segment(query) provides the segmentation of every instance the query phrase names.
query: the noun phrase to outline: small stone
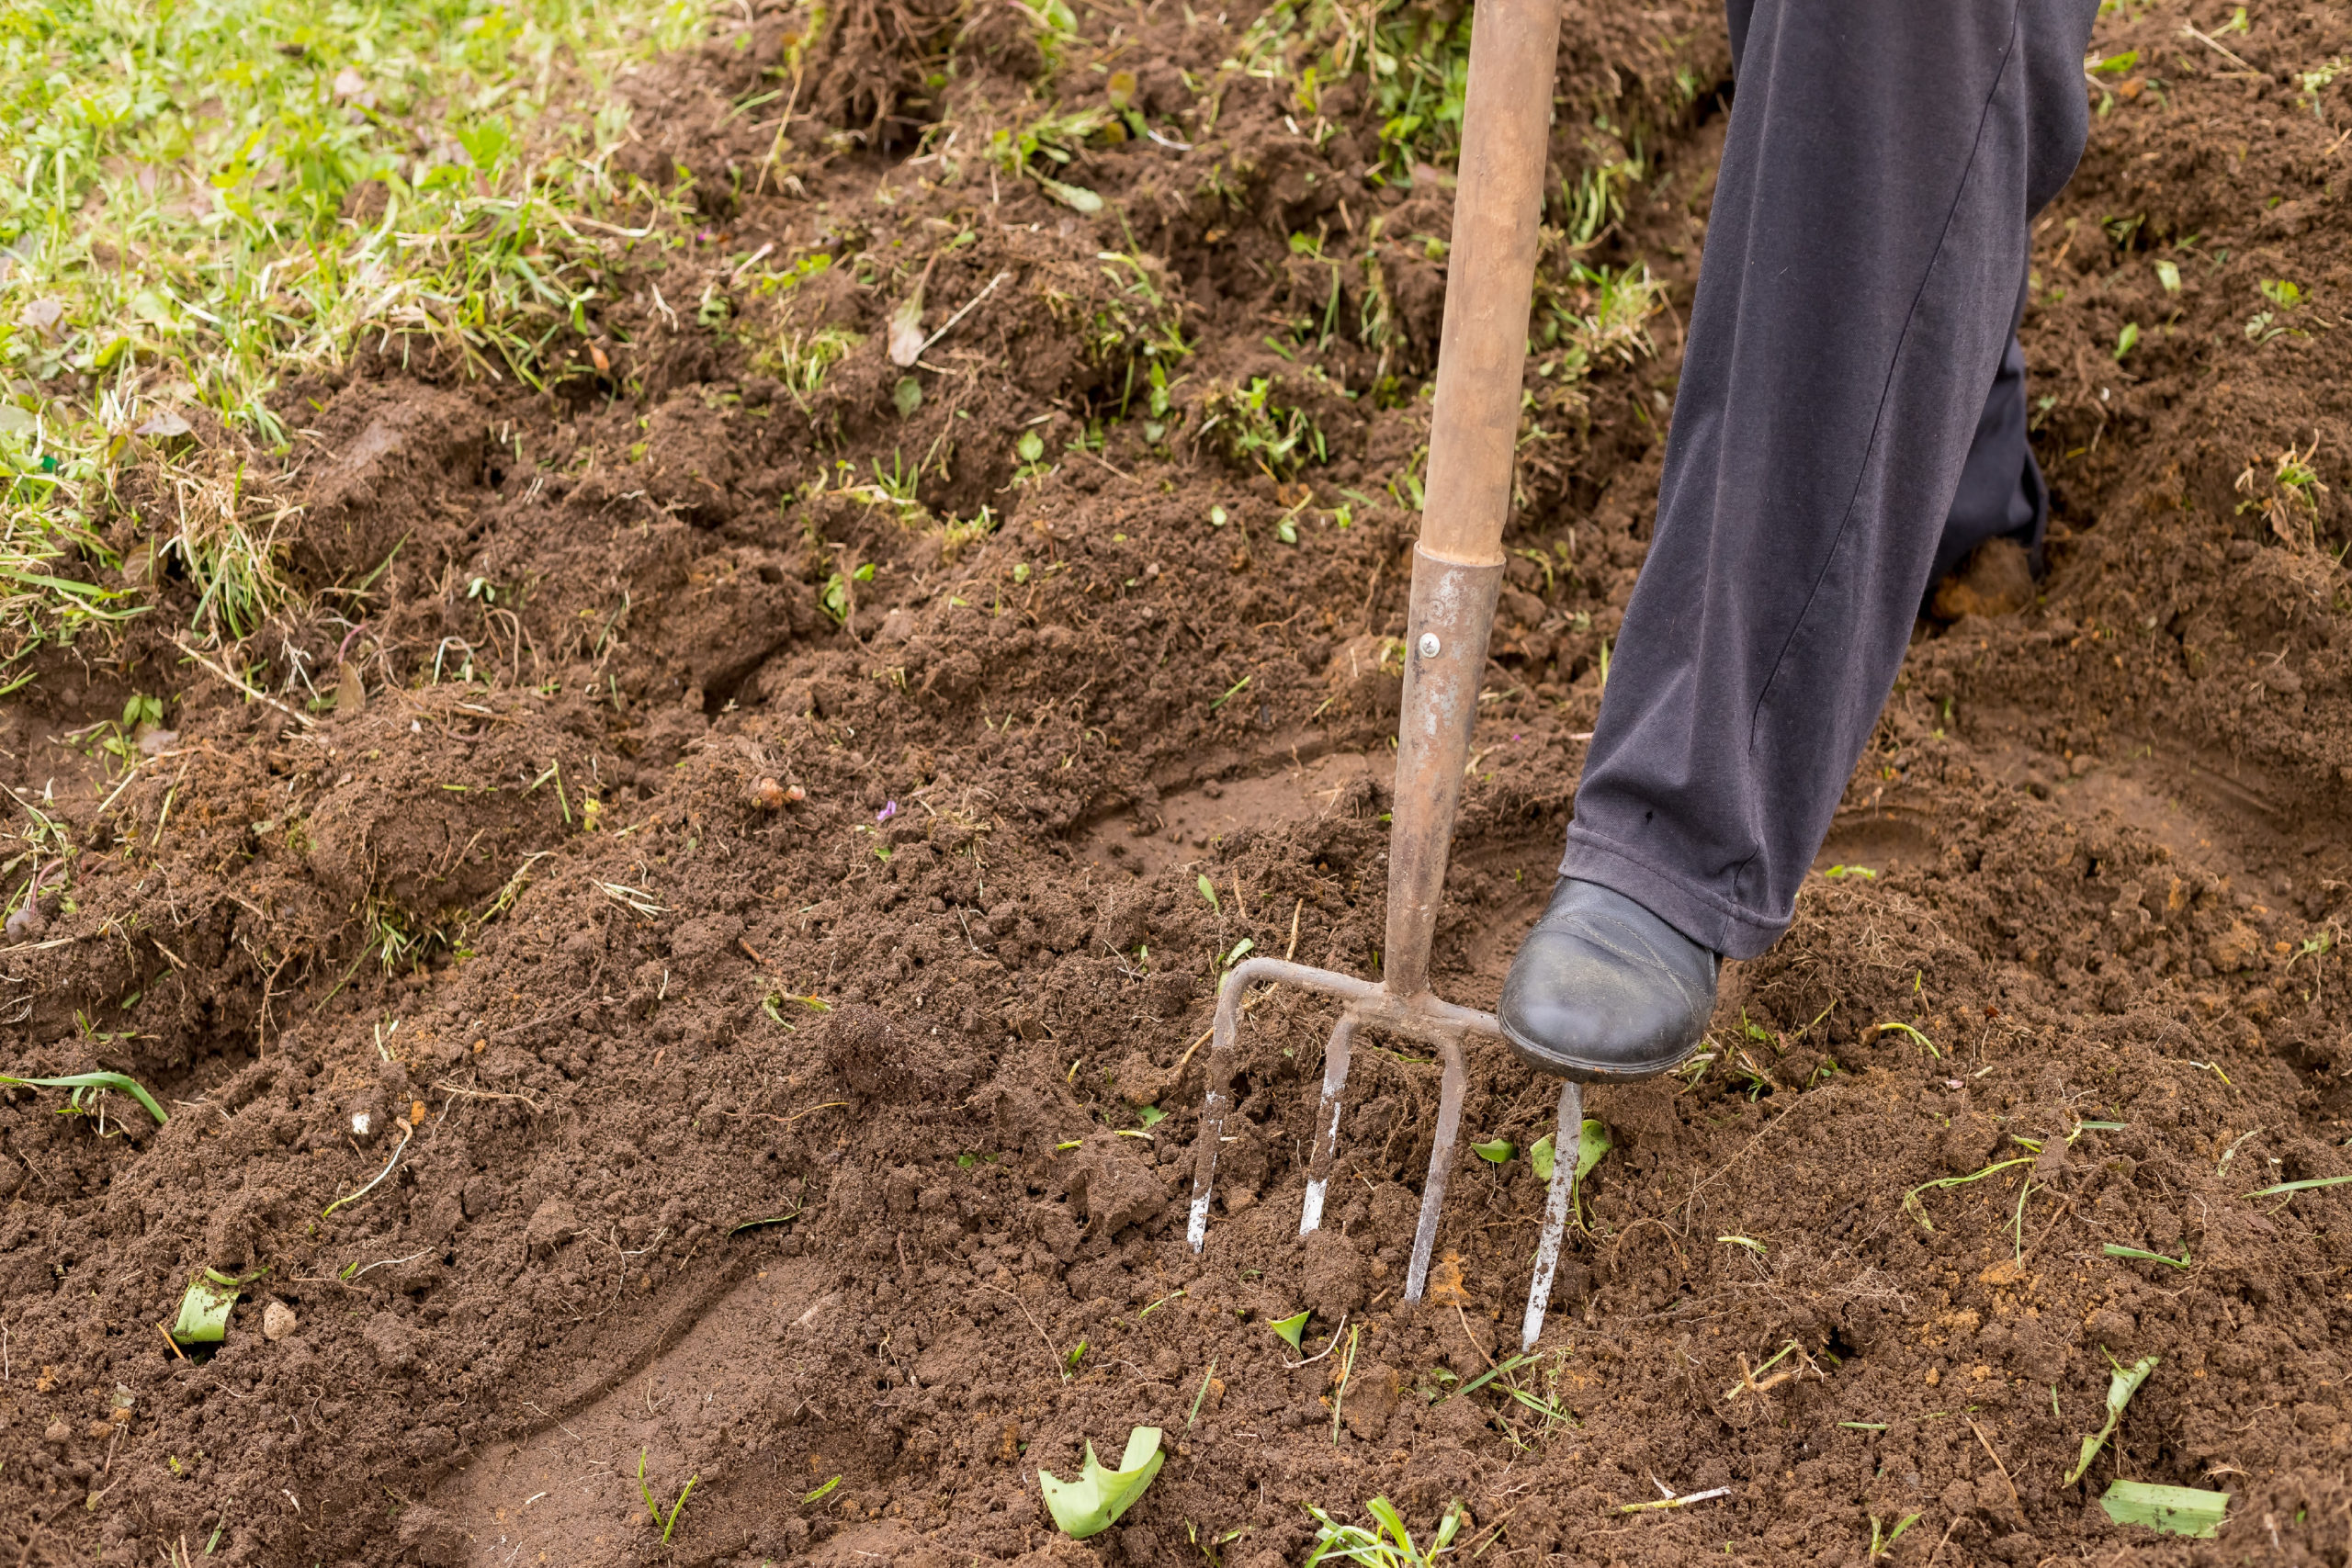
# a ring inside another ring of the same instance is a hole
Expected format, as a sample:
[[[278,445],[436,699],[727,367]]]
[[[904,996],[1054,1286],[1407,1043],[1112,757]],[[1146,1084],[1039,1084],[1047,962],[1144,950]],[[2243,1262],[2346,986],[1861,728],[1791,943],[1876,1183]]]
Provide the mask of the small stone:
[[[282,1302],[271,1301],[266,1306],[263,1317],[263,1332],[266,1339],[274,1342],[284,1339],[295,1332],[299,1326],[298,1315]]]
[[[50,1424],[44,1431],[44,1441],[52,1445],[62,1445],[69,1441],[73,1436],[71,1427],[65,1421],[60,1420]]]

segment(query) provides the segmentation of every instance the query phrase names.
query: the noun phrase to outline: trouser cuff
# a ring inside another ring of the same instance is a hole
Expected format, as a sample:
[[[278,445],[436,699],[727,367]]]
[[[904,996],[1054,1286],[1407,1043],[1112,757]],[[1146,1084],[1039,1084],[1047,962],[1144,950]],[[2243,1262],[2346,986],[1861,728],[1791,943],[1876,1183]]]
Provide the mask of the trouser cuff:
[[[1791,924],[1791,915],[1776,919],[1732,901],[1572,822],[1559,874],[1604,886],[1635,901],[1686,936],[1727,958],[1751,959],[1769,950]]]

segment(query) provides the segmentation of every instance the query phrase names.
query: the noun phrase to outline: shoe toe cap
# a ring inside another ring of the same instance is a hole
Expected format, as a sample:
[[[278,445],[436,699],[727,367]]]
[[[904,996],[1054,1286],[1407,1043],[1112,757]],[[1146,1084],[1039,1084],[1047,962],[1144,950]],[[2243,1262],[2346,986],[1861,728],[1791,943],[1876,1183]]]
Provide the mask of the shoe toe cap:
[[[1688,982],[1662,964],[1632,961],[1569,933],[1538,931],[1523,946],[1506,983],[1499,1013],[1509,1041],[1521,1056],[1544,1070],[1607,1076],[1645,1076],[1671,1066],[1689,1051],[1705,1024],[1705,1003]]]

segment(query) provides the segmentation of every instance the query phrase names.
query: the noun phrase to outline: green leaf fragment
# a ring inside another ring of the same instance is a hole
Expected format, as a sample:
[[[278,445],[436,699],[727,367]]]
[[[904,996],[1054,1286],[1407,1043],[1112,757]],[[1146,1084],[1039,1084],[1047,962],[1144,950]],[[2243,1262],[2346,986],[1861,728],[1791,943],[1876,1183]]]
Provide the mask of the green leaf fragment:
[[[1598,1120],[1587,1119],[1582,1122],[1579,1131],[1577,1159],[1574,1178],[1575,1184],[1579,1185],[1613,1145],[1606,1126]]]
[[[1578,1184],[1613,1145],[1605,1124],[1596,1120],[1587,1119],[1580,1124],[1575,1180]],[[1549,1182],[1553,1177],[1556,1157],[1556,1141],[1553,1134],[1547,1134],[1530,1147],[1529,1154],[1534,1172],[1539,1180]]]
[[[2030,1166],[2035,1162],[2030,1156],[1995,1163],[1965,1175],[1935,1179],[1912,1189],[1905,1194],[1900,1206],[1927,1230],[1933,1231],[1935,1227],[1918,1199],[1919,1194],[1928,1190],[1948,1189],[1968,1184],[2002,1171],[2021,1166]]]
[[[2225,1493],[2118,1479],[2111,1483],[2099,1501],[2112,1521],[2120,1525],[2142,1525],[2163,1533],[2199,1539],[2212,1539],[2223,1518],[2231,1495]]]
[[[1159,1470],[1165,1456],[1160,1450],[1161,1430],[1156,1427],[1133,1428],[1118,1469],[1109,1470],[1101,1465],[1090,1442],[1085,1447],[1080,1475],[1076,1481],[1064,1482],[1041,1470],[1037,1475],[1046,1504],[1057,1527],[1072,1539],[1085,1539],[1107,1529],[1138,1498]]]
[[[2104,1246],[2103,1252],[2105,1256],[2115,1258],[2143,1260],[2164,1263],[2181,1269],[2187,1269],[2191,1266],[2192,1258],[2186,1247],[2181,1258],[2176,1258],[2161,1253],[2117,1244],[2110,1243]]]
[[[1097,193],[1087,187],[1057,181],[1037,174],[1033,169],[1032,174],[1048,195],[1077,211],[1091,215],[1102,210],[1104,202]]]
[[[0,1085],[31,1088],[60,1088],[74,1090],[69,1103],[78,1110],[85,1091],[92,1089],[118,1090],[131,1096],[160,1126],[168,1120],[159,1104],[146,1089],[126,1075],[100,1070],[61,1077],[34,1078],[0,1074]]]
[[[1216,888],[1210,878],[1204,873],[1196,877],[1196,887],[1203,897],[1216,911],[1221,913],[1221,904]]]
[[[1472,1152],[1489,1163],[1501,1164],[1510,1160],[1516,1152],[1515,1145],[1506,1139],[1498,1138],[1483,1143],[1475,1143],[1470,1145]]]
[[[2107,1397],[2107,1420],[2098,1433],[2082,1438],[2079,1461],[2064,1478],[2064,1484],[2072,1485],[2081,1478],[2113,1432],[2123,1411],[2133,1394],[2159,1363],[2160,1358],[2151,1355],[2135,1361],[2130,1368],[2114,1365]]]
[[[1310,1314],[1303,1310],[1293,1316],[1274,1322],[1271,1325],[1273,1331],[1295,1349],[1303,1349],[1302,1339]]]
[[[224,1338],[229,1318],[246,1281],[208,1267],[190,1282],[185,1293],[170,1337],[181,1344],[220,1343]]]
[[[2302,1179],[2282,1183],[2245,1194],[2248,1198],[2265,1197],[2327,1188],[2352,1182],[2352,1175],[2340,1175],[2332,1177]]]

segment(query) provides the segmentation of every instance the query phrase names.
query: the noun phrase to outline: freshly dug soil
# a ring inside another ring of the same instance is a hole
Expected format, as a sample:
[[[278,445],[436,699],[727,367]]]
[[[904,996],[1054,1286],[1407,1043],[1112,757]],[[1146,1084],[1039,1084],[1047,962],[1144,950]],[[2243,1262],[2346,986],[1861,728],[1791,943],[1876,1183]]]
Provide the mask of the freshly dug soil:
[[[1939,597],[1785,941],[1729,974],[1703,1071],[1589,1098],[1614,1146],[1591,1175],[1537,1359],[1461,1393],[1513,1348],[1543,1192],[1524,1157],[1456,1170],[1430,1301],[1397,1302],[1437,1091],[1417,1051],[1359,1052],[1326,1229],[1295,1236],[1329,1007],[1278,991],[1247,1017],[1241,1104],[1204,1256],[1181,1223],[1215,976],[1238,945],[1375,973],[1398,632],[1444,275],[1445,178],[1367,182],[1385,146],[1360,72],[1308,103],[1251,71],[1280,30],[1238,13],[1091,12],[1049,63],[1014,7],[846,6],[779,142],[774,101],[808,16],[730,7],[707,48],[638,77],[628,168],[687,194],[690,224],[618,252],[548,393],[397,341],[283,397],[300,437],[286,569],[312,604],[204,665],[173,647],[198,594],[171,581],[154,615],[57,657],[0,711],[21,919],[0,959],[12,1072],[129,1071],[165,1101],[160,1131],[119,1094],[77,1118],[52,1089],[0,1096],[0,1562],[236,1563],[1297,1562],[1316,1526],[1385,1495],[1422,1540],[1458,1499],[1464,1551],[1499,1561],[1860,1562],[1905,1520],[1894,1562],[2345,1562],[2352,1532],[2352,1187],[2246,1195],[2352,1170],[2352,609],[2346,86],[2312,81],[2352,49],[2342,8],[2262,7],[2218,38],[2184,3],[2132,0],[2101,20],[2091,151],[2040,231],[2025,338],[2055,513],[2046,578],[2026,593],[1992,561]],[[1637,154],[1622,215],[1580,253],[1547,243],[1544,298],[1593,313],[1592,267],[1649,266],[1670,290],[1649,337],[1578,368],[1539,331],[1510,571],[1435,959],[1443,995],[1485,1007],[1550,880],[1603,666],[1639,563],[1730,83],[1719,17],[1695,0],[1634,12],[1573,0],[1554,150],[1562,180]],[[1083,214],[985,153],[1046,71],[1064,109],[1132,105],[1165,140],[1094,141],[1057,176],[1102,197]],[[1116,1529],[1080,1545],[1055,1533],[1035,1479],[1160,1426],[1167,1466]],[[2117,1475],[2233,1494],[2215,1541],[2111,1524],[2096,1499]],[[1553,1086],[1476,1051],[1465,1129],[1526,1147],[1546,1127]],[[181,1356],[158,1330],[200,1267],[254,1275],[217,1352]],[[2120,1362],[2159,1358],[2085,1480],[2064,1484]],[[132,775],[93,742],[135,692],[168,698]],[[890,314],[920,286],[921,362],[889,360]],[[113,542],[144,536],[134,473]],[[1267,1325],[1308,1307],[1303,1355]]]

